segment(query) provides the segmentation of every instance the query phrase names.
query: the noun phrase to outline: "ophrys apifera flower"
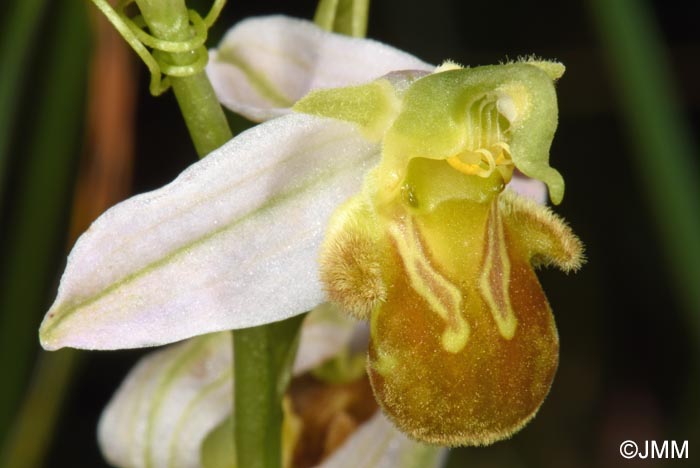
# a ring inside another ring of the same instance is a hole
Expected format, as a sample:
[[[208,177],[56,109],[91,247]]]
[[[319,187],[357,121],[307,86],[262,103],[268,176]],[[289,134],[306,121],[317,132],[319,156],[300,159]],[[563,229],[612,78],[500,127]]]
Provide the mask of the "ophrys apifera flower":
[[[558,338],[552,314],[532,267],[545,262],[569,271],[581,266],[581,245],[565,224],[548,210],[505,190],[515,168],[547,184],[554,203],[563,197],[563,179],[548,163],[548,152],[557,122],[554,82],[564,71],[558,63],[528,61],[466,70],[450,64],[427,76],[399,72],[364,86],[314,92],[295,105],[298,110],[355,122],[368,137],[382,140],[382,161],[366,178],[362,191],[338,210],[331,221],[321,257],[322,276],[330,297],[356,316],[372,321],[368,368],[378,401],[398,426],[416,438],[442,444],[485,444],[507,437],[532,418],[548,392],[558,361]]]
[[[245,43],[220,50],[249,86],[239,107],[255,118],[255,105],[264,108],[256,117],[285,114],[245,132],[192,167],[163,189],[130,199],[105,213],[79,241],[70,257],[57,298],[41,327],[42,344],[52,350],[66,345],[94,350],[158,345],[209,332],[253,326],[297,315],[330,298],[356,316],[371,319],[369,371],[378,401],[397,425],[418,439],[445,444],[485,444],[509,435],[532,417],[548,391],[557,362],[558,344],[552,315],[531,265],[554,264],[568,271],[580,265],[582,248],[570,231],[553,213],[504,190],[516,170],[546,183],[555,204],[563,197],[563,178],[548,165],[549,148],[558,119],[554,83],[564,70],[558,63],[530,61],[470,69],[449,65],[436,69],[412,57],[373,42],[338,38],[296,21],[276,18],[257,21],[257,37],[274,37],[273,52],[263,56],[296,66],[296,72],[328,77],[321,80],[293,80],[273,66],[262,76],[244,58]],[[353,63],[353,57],[381,65],[347,81],[330,72],[334,64]],[[278,51],[296,43],[281,36],[291,31],[302,48],[297,61]],[[360,80],[368,84],[315,91],[296,104],[291,114],[287,107],[311,88],[355,84]],[[334,53],[308,45],[330,43]],[[271,25],[278,29],[267,36],[262,29]]]

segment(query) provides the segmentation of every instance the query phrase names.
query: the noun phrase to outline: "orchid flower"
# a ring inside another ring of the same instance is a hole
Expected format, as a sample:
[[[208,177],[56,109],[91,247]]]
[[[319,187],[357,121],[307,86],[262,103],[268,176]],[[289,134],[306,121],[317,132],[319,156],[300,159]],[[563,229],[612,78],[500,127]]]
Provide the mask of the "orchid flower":
[[[443,445],[481,445],[510,436],[533,417],[549,390],[558,361],[558,339],[552,313],[533,269],[541,265],[553,265],[570,272],[582,264],[582,246],[565,223],[549,210],[514,192],[525,186],[542,202],[544,182],[555,205],[563,199],[564,178],[548,164],[549,150],[558,119],[554,83],[565,70],[559,63],[533,60],[469,69],[449,62],[437,68],[382,44],[325,33],[306,22],[279,17],[248,20],[232,30],[212,55],[209,72],[221,101],[252,119],[269,120],[240,135],[182,173],[174,182],[158,190],[132,198],[107,211],[81,238],[70,255],[56,300],[41,326],[41,342],[48,350],[68,346],[90,349],[117,349],[159,345],[213,332],[254,326],[298,315],[330,299],[354,317],[370,320],[369,373],[375,395],[386,415],[402,430],[416,439]]]
[[[107,460],[113,465],[130,467],[165,466],[176,468],[214,468],[231,466],[233,443],[231,421],[233,382],[232,367],[233,353],[230,333],[214,333],[195,338],[154,353],[142,359],[127,377],[105,410],[100,421],[98,435],[101,448]],[[395,429],[378,410],[365,421],[335,450],[323,459],[318,466],[325,468],[354,468],[359,466],[417,468],[440,466],[444,458],[444,451],[412,441]],[[346,350],[357,333],[355,322],[346,318],[327,304],[311,312],[305,321],[294,368],[294,375],[306,373],[333,356]],[[291,460],[295,458],[294,447],[302,429],[292,408],[287,408],[284,434],[284,466],[291,466]],[[332,437],[332,430],[328,430],[326,438]]]

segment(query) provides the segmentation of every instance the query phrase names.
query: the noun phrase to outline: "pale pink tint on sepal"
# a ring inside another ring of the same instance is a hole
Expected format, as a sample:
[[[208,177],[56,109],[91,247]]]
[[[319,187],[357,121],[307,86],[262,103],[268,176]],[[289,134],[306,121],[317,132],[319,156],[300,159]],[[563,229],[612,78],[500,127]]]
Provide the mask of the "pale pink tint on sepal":
[[[325,300],[318,275],[317,256],[329,218],[337,206],[359,191],[366,172],[379,161],[379,147],[366,141],[352,125],[293,113],[258,126],[243,133],[182,173],[174,182],[158,190],[126,200],[104,213],[78,241],[68,260],[55,303],[43,321],[39,336],[45,348],[119,349],[161,345],[204,333],[248,327],[281,320],[309,310]]]

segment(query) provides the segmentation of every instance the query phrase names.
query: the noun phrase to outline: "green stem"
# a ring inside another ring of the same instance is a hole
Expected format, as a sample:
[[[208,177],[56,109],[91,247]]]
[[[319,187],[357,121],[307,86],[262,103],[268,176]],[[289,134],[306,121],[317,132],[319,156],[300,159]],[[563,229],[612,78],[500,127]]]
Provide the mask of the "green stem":
[[[234,405],[235,427],[234,433],[237,461],[236,466],[251,468],[280,468],[282,460],[282,423],[283,415],[281,401],[290,379],[293,364],[298,344],[300,326],[305,316],[301,315],[283,321],[246,329],[236,330],[234,334],[234,362],[235,374],[234,389],[235,401]]]
[[[355,37],[363,37],[366,35],[369,7],[369,0],[320,0],[315,13],[314,22],[320,27],[326,30]]]
[[[337,7],[338,9],[339,0],[320,0],[317,7],[314,17],[315,24],[325,30],[329,31],[333,31]]]
[[[223,111],[204,70],[193,75],[185,77],[170,77],[173,90],[198,155],[202,157],[221,146],[233,137]],[[152,35],[160,39],[171,41],[186,41],[192,39],[193,35],[185,0],[137,0],[136,2]],[[159,59],[175,65],[191,64],[193,52],[177,53],[168,53],[156,51]]]

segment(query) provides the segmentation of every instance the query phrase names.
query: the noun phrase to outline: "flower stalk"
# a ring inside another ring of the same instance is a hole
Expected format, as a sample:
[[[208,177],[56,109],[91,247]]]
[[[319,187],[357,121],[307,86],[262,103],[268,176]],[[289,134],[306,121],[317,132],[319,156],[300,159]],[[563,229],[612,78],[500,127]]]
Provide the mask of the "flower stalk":
[[[234,367],[235,371],[234,402],[234,431],[237,465],[253,468],[271,468],[280,467],[282,462],[282,426],[283,414],[281,401],[291,378],[292,368],[298,346],[300,328],[305,315],[300,315],[283,321],[261,326],[234,331]]]
[[[369,0],[320,0],[314,16],[314,21],[317,25],[325,30],[355,37],[363,37],[366,35],[369,5]]]
[[[171,85],[198,155],[202,157],[221,146],[232,137],[226,118],[203,69],[196,71],[188,76],[170,76]],[[190,14],[184,0],[138,0],[137,3],[143,16],[143,20],[157,39],[174,42],[191,40],[194,34],[190,21]],[[156,49],[154,57],[158,60],[176,66],[195,65],[197,50],[190,50],[183,52],[168,52]]]

